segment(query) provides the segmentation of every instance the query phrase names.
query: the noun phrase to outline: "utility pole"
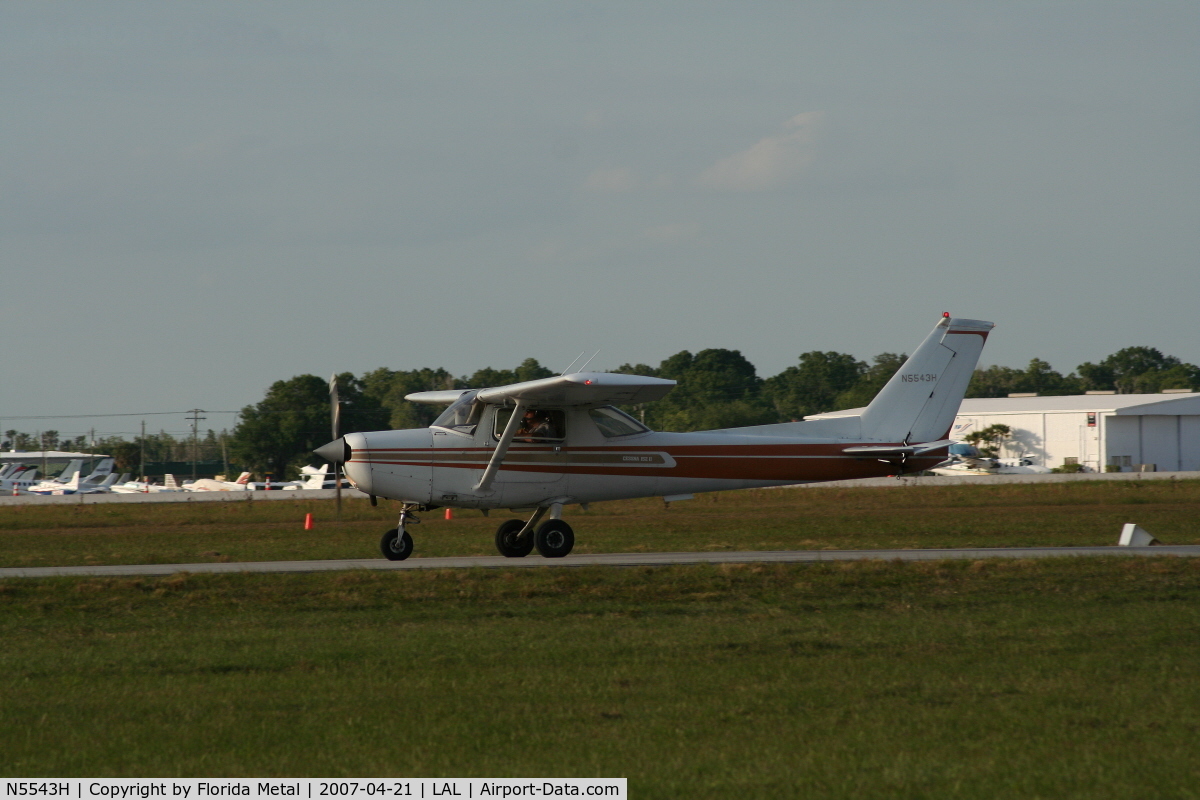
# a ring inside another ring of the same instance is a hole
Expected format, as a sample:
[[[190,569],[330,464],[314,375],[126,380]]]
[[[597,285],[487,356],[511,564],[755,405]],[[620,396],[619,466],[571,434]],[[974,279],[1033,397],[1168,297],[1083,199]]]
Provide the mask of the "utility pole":
[[[194,409],[190,411],[191,416],[184,418],[192,421],[192,437],[193,441],[192,454],[192,478],[194,482],[197,476],[196,463],[198,459],[198,422],[207,418],[199,415],[205,412],[200,409]]]
[[[142,481],[146,481],[145,460],[145,445],[146,441],[145,424],[144,418],[141,422],[140,453],[140,477]]]

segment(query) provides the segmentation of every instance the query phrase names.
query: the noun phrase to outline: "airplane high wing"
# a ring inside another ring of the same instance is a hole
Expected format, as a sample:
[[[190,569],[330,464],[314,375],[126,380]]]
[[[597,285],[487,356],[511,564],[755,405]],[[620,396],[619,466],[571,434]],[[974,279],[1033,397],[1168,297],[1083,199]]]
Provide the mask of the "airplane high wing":
[[[504,403],[543,404],[576,406],[644,403],[662,398],[676,385],[676,381],[617,373],[575,373],[530,381],[494,388],[483,389],[474,394],[475,401],[487,404]],[[406,400],[432,404],[452,403],[474,390],[465,389],[413,393],[405,396]]]
[[[560,516],[565,505],[654,495],[682,499],[700,492],[901,474],[928,468],[942,461],[950,442],[947,436],[993,323],[952,317],[947,314],[861,414],[770,425],[685,433],[652,431],[614,406],[658,400],[673,388],[675,381],[613,373],[575,373],[498,387],[423,392],[407,395],[410,401],[448,405],[428,429],[349,433],[314,451],[321,457],[344,465],[345,477],[366,494],[403,501],[398,526],[385,533],[380,545],[387,559],[407,559],[414,545],[406,527],[416,521],[414,511],[439,507],[532,509],[531,518],[506,520],[496,532],[496,547],[505,556],[521,558],[536,548],[545,557],[565,557],[573,547],[574,531]]]

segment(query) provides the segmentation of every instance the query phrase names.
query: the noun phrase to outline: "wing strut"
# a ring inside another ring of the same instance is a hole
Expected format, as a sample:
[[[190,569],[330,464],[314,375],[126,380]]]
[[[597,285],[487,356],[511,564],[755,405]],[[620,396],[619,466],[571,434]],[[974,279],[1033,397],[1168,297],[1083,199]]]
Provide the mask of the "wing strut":
[[[527,407],[526,403],[518,401],[507,423],[500,440],[478,484],[474,487],[474,491],[485,491],[490,487],[495,475],[507,452]]]

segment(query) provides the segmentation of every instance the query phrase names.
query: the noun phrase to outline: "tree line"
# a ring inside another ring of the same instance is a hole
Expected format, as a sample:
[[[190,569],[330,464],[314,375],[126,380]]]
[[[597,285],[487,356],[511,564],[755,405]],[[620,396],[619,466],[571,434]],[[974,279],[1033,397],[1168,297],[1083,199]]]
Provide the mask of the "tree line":
[[[28,433],[11,429],[5,431],[0,442],[0,450],[34,451],[55,450],[85,453],[100,453],[114,457],[118,472],[134,472],[141,463],[184,462],[208,462],[221,461],[229,453],[227,446],[233,439],[228,432],[209,430],[193,440],[191,436],[177,437],[163,431],[135,437],[130,441],[121,436],[90,436],[62,437],[57,430]]]
[[[623,409],[656,430],[685,431],[794,421],[809,415],[867,405],[905,361],[906,354],[881,353],[868,362],[832,350],[801,353],[796,364],[769,378],[758,377],[755,367],[739,351],[715,348],[692,353],[684,350],[655,365],[625,364],[613,371],[671,379],[679,383],[664,399]],[[238,423],[225,442],[211,430],[203,439],[197,460],[220,460],[224,443],[229,461],[261,474],[292,478],[304,464],[313,462],[311,451],[332,438],[328,381],[310,374],[272,383],[262,401],[242,409]],[[1003,397],[1013,393],[1035,392],[1042,395],[1069,395],[1092,391],[1145,393],[1200,387],[1200,368],[1150,347],[1127,347],[1096,363],[1086,362],[1065,376],[1040,359],[1032,359],[1025,370],[997,365],[976,370],[966,397]],[[420,391],[496,386],[552,376],[556,373],[529,357],[512,369],[483,368],[468,376],[455,376],[441,367],[399,371],[381,368],[357,376],[347,372],[336,376],[341,404],[341,432],[427,427],[443,409],[439,406],[410,403],[403,396]],[[164,433],[146,437],[147,460],[190,460],[193,456],[191,439],[177,440]],[[139,436],[132,443],[117,437],[97,441],[97,448],[118,456],[118,468],[136,467],[143,442]],[[14,430],[4,435],[19,446],[30,441]]]

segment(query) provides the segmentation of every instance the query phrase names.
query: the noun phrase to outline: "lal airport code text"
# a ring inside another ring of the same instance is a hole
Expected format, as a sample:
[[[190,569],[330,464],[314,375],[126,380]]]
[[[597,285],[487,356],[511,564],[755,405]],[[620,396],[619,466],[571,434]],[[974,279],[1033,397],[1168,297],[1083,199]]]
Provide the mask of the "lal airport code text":
[[[170,798],[174,800],[209,800],[213,798],[246,798],[250,800],[287,797],[306,798],[420,798],[466,798],[489,798],[598,797],[624,800],[627,796],[627,780],[623,778],[606,779],[366,779],[344,780],[309,779],[229,780],[174,779],[170,780],[126,779],[45,779],[4,781],[2,800],[9,798],[73,798],[93,800],[149,800],[153,798]]]

